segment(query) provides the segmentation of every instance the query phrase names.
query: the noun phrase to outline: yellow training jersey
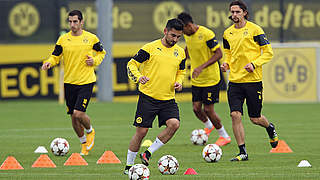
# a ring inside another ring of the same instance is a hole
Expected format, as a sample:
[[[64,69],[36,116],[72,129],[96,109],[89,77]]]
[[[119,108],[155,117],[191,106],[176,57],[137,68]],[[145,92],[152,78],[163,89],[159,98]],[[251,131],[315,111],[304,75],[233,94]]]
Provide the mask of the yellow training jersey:
[[[208,61],[214,54],[215,50],[220,47],[217,40],[216,41],[215,33],[207,28],[203,26],[199,26],[199,29],[195,33],[190,36],[184,35],[185,40],[188,52],[191,62],[191,77],[194,70],[196,68]],[[203,70],[197,78],[191,80],[193,86],[203,87],[212,86],[218,84],[220,80],[220,71],[218,62],[216,62]]]
[[[270,61],[273,56],[273,52],[270,44],[266,37],[264,32],[261,27],[247,20],[245,27],[239,29],[235,28],[234,25],[225,30],[223,37],[223,43],[225,55],[225,62],[229,64],[230,72],[229,77],[229,81],[236,83],[257,82],[262,81],[262,65]],[[256,69],[253,72],[249,73],[244,68],[248,63],[252,63]]]
[[[59,63],[61,57],[63,57],[64,67],[64,83],[79,85],[88,84],[96,81],[96,78],[94,70],[96,66],[98,66],[102,61],[106,53],[101,44],[97,36],[89,32],[83,30],[83,33],[79,36],[75,36],[71,35],[71,31],[59,37],[59,38],[56,44],[55,49],[49,59],[43,62],[50,62],[52,67]],[[94,65],[89,67],[86,63],[87,55],[93,57],[94,61]]]
[[[165,47],[159,39],[144,45],[133,58],[129,61],[127,65],[127,69],[128,75],[130,79],[137,83],[139,82],[140,77],[145,76],[149,78],[148,82],[144,84],[139,84],[139,91],[155,99],[160,100],[167,100],[174,99],[175,95],[175,91],[174,86],[175,82],[182,84],[182,81],[185,75],[185,53],[183,49],[177,45],[170,48]]]

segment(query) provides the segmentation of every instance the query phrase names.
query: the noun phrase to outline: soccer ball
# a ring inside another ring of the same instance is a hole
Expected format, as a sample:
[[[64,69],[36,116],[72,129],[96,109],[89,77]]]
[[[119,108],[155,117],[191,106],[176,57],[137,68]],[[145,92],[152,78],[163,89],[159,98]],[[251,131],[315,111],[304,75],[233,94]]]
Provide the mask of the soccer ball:
[[[51,143],[50,148],[54,155],[58,156],[62,156],[66,155],[69,151],[69,146],[70,148],[68,141],[66,139],[62,138],[55,138]]]
[[[171,175],[175,174],[178,170],[179,168],[179,164],[176,158],[171,155],[165,155],[160,158],[158,162],[158,168],[161,174],[166,175]]]
[[[136,164],[132,166],[129,170],[129,171],[128,175],[130,180],[149,180],[150,172],[147,166],[146,166],[142,164]]]
[[[205,146],[202,152],[202,155],[205,161],[208,162],[218,162],[220,159],[222,155],[222,151],[220,147],[218,145],[214,144],[209,144]]]
[[[202,145],[206,144],[207,140],[208,142],[208,137],[204,130],[202,129],[196,129],[192,131],[191,137],[190,139],[193,144],[198,145]]]

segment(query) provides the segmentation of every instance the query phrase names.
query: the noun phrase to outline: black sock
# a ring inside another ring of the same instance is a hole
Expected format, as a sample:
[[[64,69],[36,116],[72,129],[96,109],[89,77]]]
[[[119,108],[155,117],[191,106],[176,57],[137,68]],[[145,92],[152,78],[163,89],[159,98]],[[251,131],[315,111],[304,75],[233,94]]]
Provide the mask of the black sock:
[[[274,134],[274,130],[275,130],[274,126],[271,122],[268,127],[267,126],[266,130],[270,138],[273,138]]]
[[[245,144],[240,145],[238,146],[240,151],[240,154],[247,154],[245,146]]]

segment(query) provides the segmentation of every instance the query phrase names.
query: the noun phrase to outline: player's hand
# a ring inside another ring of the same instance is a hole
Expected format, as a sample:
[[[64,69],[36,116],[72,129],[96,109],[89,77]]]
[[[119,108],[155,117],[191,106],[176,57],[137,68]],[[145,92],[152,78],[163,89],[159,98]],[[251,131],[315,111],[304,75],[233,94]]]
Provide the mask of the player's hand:
[[[92,57],[88,55],[87,54],[86,64],[89,66],[93,66],[94,62],[93,57]]]
[[[175,82],[174,86],[175,90],[180,91],[182,90],[182,84],[181,84],[177,82]]]
[[[192,74],[192,78],[194,79],[198,77],[202,71],[202,68],[198,67],[196,68],[195,68]]]
[[[47,70],[51,68],[51,63],[47,62],[45,62],[42,66],[42,70]]]
[[[142,84],[144,84],[148,82],[149,80],[149,78],[145,76],[141,76],[143,77],[140,77],[139,82]]]
[[[245,70],[249,72],[253,72],[254,70],[254,65],[253,67],[252,63],[248,63],[244,68]]]
[[[226,72],[229,68],[229,67],[228,63],[225,62],[221,64],[220,69],[224,72]]]

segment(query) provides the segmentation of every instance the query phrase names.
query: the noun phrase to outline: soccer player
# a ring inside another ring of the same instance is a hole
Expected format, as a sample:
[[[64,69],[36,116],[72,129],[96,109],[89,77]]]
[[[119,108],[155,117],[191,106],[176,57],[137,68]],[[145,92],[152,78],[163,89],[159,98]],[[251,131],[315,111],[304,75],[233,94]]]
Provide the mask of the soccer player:
[[[214,104],[219,102],[220,80],[220,70],[218,61],[222,56],[222,52],[217,40],[216,41],[215,33],[206,27],[195,24],[192,19],[191,15],[185,12],[183,12],[178,15],[178,19],[182,20],[184,24],[184,28],[183,32],[186,45],[185,51],[187,56],[191,61],[191,71],[192,93],[193,110],[197,118],[203,122],[205,126],[205,131],[208,136],[215,127],[219,133],[219,137],[215,144],[223,146],[231,142],[231,139],[221,123],[221,119],[215,111],[214,108]]]
[[[127,154],[127,162],[124,173],[127,174],[129,169],[133,164],[140,147],[141,142],[146,135],[154,120],[157,115],[158,117],[158,127],[165,125],[166,127],[156,138],[152,145],[143,153],[140,156],[142,163],[148,166],[151,155],[157,150],[171,139],[180,126],[179,111],[177,104],[175,101],[175,90],[180,91],[182,90],[182,81],[185,75],[185,53],[183,49],[176,44],[182,35],[183,33],[183,23],[177,19],[169,19],[164,30],[164,35],[162,39],[159,39],[144,45],[132,59],[128,62],[127,67],[128,75],[130,79],[139,84],[139,98],[135,118],[133,125],[136,126],[136,131],[130,142]]]
[[[42,68],[43,70],[47,70],[58,64],[61,57],[63,57],[64,67],[64,87],[67,109],[67,113],[70,114],[73,128],[80,140],[81,146],[81,155],[88,155],[88,152],[93,148],[94,144],[95,131],[92,127],[90,117],[85,113],[92,95],[93,86],[96,81],[96,78],[94,70],[102,61],[106,53],[96,35],[93,34],[82,29],[83,24],[84,22],[82,14],[79,10],[73,10],[68,15],[70,30],[71,31],[59,37],[54,50],[50,58],[43,63]],[[87,135],[83,132],[85,128]]]
[[[231,159],[231,161],[244,161],[248,160],[248,155],[245,146],[245,133],[241,118],[243,114],[243,104],[245,99],[246,101],[249,117],[252,123],[260,126],[265,127],[270,139],[270,143],[273,149],[278,145],[278,136],[275,130],[275,126],[267,120],[267,118],[261,114],[262,104],[262,65],[270,61],[273,56],[273,52],[270,44],[262,28],[248,20],[248,12],[246,4],[241,1],[232,1],[229,7],[231,14],[230,18],[235,24],[225,30],[223,37],[223,44],[226,56],[225,61],[221,66],[221,68],[224,72],[230,70],[229,76],[228,95],[228,100],[232,122],[232,127],[240,152],[236,157]]]

